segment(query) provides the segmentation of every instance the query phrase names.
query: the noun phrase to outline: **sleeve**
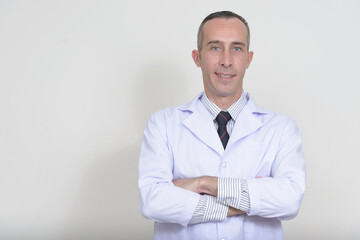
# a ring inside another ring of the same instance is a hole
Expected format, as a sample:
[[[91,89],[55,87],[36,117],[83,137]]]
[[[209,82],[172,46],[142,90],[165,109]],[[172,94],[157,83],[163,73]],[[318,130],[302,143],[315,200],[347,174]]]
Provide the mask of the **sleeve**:
[[[173,159],[168,146],[166,130],[166,124],[165,117],[163,112],[158,112],[151,117],[144,131],[144,135],[139,162],[139,181],[138,181],[140,197],[140,211],[144,217],[160,222],[177,223],[183,226],[187,226],[195,210],[200,198],[200,194],[177,187],[172,183],[173,177],[172,171],[173,165]]]
[[[227,217],[228,208],[230,208],[225,204],[221,203],[218,199],[218,198],[208,195],[201,195],[200,199],[192,218],[189,224],[193,224],[205,222],[224,221]]]
[[[271,177],[250,179],[247,179],[251,207],[248,215],[255,215],[267,218],[277,218],[280,220],[287,220],[295,217],[298,213],[305,189],[305,161],[302,149],[302,143],[300,131],[293,120],[289,118],[283,129],[276,156],[272,165]]]
[[[245,179],[233,178],[218,178],[218,198],[221,203],[225,204],[234,208],[239,209],[247,213],[251,212],[250,211],[250,202],[248,189],[247,185],[247,181]]]

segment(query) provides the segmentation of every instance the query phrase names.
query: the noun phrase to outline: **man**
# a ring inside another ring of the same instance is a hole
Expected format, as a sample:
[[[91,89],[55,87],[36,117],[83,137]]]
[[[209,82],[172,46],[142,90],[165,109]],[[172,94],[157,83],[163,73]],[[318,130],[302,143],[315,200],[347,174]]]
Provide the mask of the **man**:
[[[247,22],[239,15],[228,11],[214,13],[205,18],[199,28],[198,37],[198,50],[192,51],[192,56],[197,66],[201,68],[203,77],[204,91],[189,103],[157,112],[151,117],[145,130],[139,165],[139,185],[141,200],[141,211],[144,216],[155,221],[154,239],[176,240],[181,239],[283,239],[281,220],[291,219],[297,215],[305,189],[305,163],[302,151],[300,132],[295,123],[291,118],[264,109],[256,105],[252,97],[243,90],[243,77],[253,58],[253,52],[249,51],[250,32]]]

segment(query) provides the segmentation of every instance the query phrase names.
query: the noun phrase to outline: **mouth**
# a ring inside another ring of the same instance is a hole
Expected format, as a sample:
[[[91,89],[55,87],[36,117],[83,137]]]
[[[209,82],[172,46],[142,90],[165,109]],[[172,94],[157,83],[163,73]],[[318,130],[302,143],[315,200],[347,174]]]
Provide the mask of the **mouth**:
[[[224,79],[230,79],[236,76],[236,74],[228,74],[215,72],[215,73],[219,78]]]

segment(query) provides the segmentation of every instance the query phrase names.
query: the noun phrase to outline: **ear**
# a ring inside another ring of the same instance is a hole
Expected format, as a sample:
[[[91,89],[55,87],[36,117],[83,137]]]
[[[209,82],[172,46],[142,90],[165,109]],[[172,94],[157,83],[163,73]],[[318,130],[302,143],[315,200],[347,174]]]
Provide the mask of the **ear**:
[[[247,67],[246,67],[247,69],[250,65],[250,64],[252,61],[254,53],[253,51],[249,51],[248,54],[248,58]]]
[[[198,50],[193,50],[192,53],[192,57],[197,67],[200,67],[200,54]]]

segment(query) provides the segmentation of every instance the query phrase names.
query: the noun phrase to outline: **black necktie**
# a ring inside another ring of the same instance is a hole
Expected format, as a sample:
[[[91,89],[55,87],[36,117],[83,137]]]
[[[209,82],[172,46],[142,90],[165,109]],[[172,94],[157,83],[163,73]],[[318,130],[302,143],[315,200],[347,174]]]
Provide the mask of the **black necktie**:
[[[231,115],[227,112],[222,111],[217,115],[216,120],[218,124],[218,132],[219,136],[224,148],[224,150],[226,146],[229,139],[229,135],[227,131],[226,125],[229,120],[231,119]]]

